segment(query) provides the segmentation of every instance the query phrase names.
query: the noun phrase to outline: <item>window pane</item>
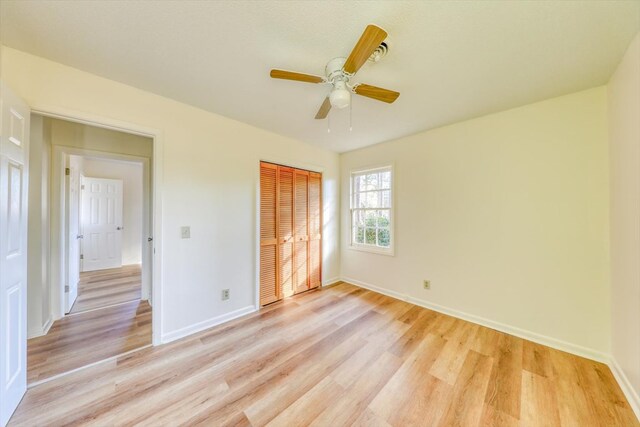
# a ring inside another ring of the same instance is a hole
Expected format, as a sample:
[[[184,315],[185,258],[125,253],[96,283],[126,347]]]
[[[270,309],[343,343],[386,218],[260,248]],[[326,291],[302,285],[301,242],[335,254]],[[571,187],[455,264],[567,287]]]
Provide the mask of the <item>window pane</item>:
[[[364,216],[366,212],[359,210],[354,210],[352,214],[352,226],[364,226],[365,220]]]
[[[362,194],[365,201],[365,208],[376,208],[379,206],[380,200],[380,193],[376,191],[370,191],[372,192]]]
[[[371,190],[377,190],[379,187],[379,177],[377,173],[372,173],[364,176],[366,184],[364,189],[362,189],[366,191]]]
[[[364,242],[364,236],[365,232],[363,227],[354,227],[354,243],[363,244]]]
[[[378,227],[389,227],[390,223],[390,212],[388,211],[377,211],[377,223]]]
[[[377,218],[376,211],[366,211],[365,224],[368,227],[376,227],[376,220]]]
[[[374,228],[366,228],[365,235],[365,243],[368,244],[375,245],[376,243],[376,229]]]
[[[378,245],[382,247],[389,247],[390,245],[390,230],[388,229],[379,229],[377,230],[378,234]]]
[[[391,194],[390,190],[384,190],[386,191],[381,191],[379,194],[379,204],[375,206],[377,207],[391,208]]]
[[[383,189],[390,189],[391,187],[391,171],[380,172],[380,188]]]

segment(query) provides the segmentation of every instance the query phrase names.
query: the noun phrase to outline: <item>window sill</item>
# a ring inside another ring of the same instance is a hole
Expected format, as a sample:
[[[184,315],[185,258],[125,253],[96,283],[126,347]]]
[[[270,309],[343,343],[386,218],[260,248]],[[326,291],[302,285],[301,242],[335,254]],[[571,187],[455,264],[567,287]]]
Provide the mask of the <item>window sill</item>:
[[[350,244],[348,247],[349,249],[362,252],[374,253],[375,254],[390,256],[394,256],[394,251],[393,247],[389,248],[370,247],[370,246]]]

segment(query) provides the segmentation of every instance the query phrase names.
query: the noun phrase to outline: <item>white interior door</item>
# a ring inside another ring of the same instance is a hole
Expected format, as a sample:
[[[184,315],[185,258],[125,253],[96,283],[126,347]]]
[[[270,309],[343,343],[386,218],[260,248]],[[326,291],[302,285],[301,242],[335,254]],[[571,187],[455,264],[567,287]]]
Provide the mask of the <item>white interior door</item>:
[[[68,170],[69,170],[67,186],[69,195],[68,204],[68,212],[67,216],[68,220],[67,228],[68,232],[68,270],[67,287],[65,290],[66,299],[65,312],[69,313],[78,295],[78,287],[80,268],[80,234],[79,230],[80,226],[79,222],[80,214],[80,197],[79,193],[80,187],[80,173],[77,165],[70,161]]]
[[[122,180],[82,177],[81,209],[82,243],[82,271],[89,271],[120,267],[122,263],[123,197],[123,189]]]
[[[30,110],[26,104],[2,84],[0,102],[1,117],[0,122],[0,426],[6,425],[26,390],[26,353],[27,333],[26,320],[27,264],[27,212],[29,121]]]

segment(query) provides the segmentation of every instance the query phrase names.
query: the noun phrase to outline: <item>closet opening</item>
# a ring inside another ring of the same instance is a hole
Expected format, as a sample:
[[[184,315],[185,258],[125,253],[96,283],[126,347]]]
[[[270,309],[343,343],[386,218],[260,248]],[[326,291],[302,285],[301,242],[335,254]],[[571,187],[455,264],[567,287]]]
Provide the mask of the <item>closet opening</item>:
[[[322,173],[265,162],[260,162],[260,263],[259,267],[260,293],[260,306],[264,306],[294,295],[319,287],[321,283],[322,253]]]

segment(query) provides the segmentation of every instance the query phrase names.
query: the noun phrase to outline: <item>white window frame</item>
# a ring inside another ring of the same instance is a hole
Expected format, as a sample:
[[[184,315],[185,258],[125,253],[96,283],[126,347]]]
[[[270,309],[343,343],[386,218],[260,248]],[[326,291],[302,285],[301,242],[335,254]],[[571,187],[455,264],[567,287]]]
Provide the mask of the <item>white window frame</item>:
[[[395,207],[395,177],[393,164],[386,164],[388,165],[351,170],[349,180],[350,180],[349,203],[349,249],[386,255],[394,256],[395,240],[395,217],[394,213]],[[390,208],[369,208],[375,210],[389,210],[389,222],[390,246],[386,248],[374,245],[363,243],[358,243],[354,241],[354,225],[353,221],[354,215],[354,211],[365,210],[365,208],[354,208],[354,201],[355,190],[354,185],[354,178],[358,176],[381,171],[390,171]]]

